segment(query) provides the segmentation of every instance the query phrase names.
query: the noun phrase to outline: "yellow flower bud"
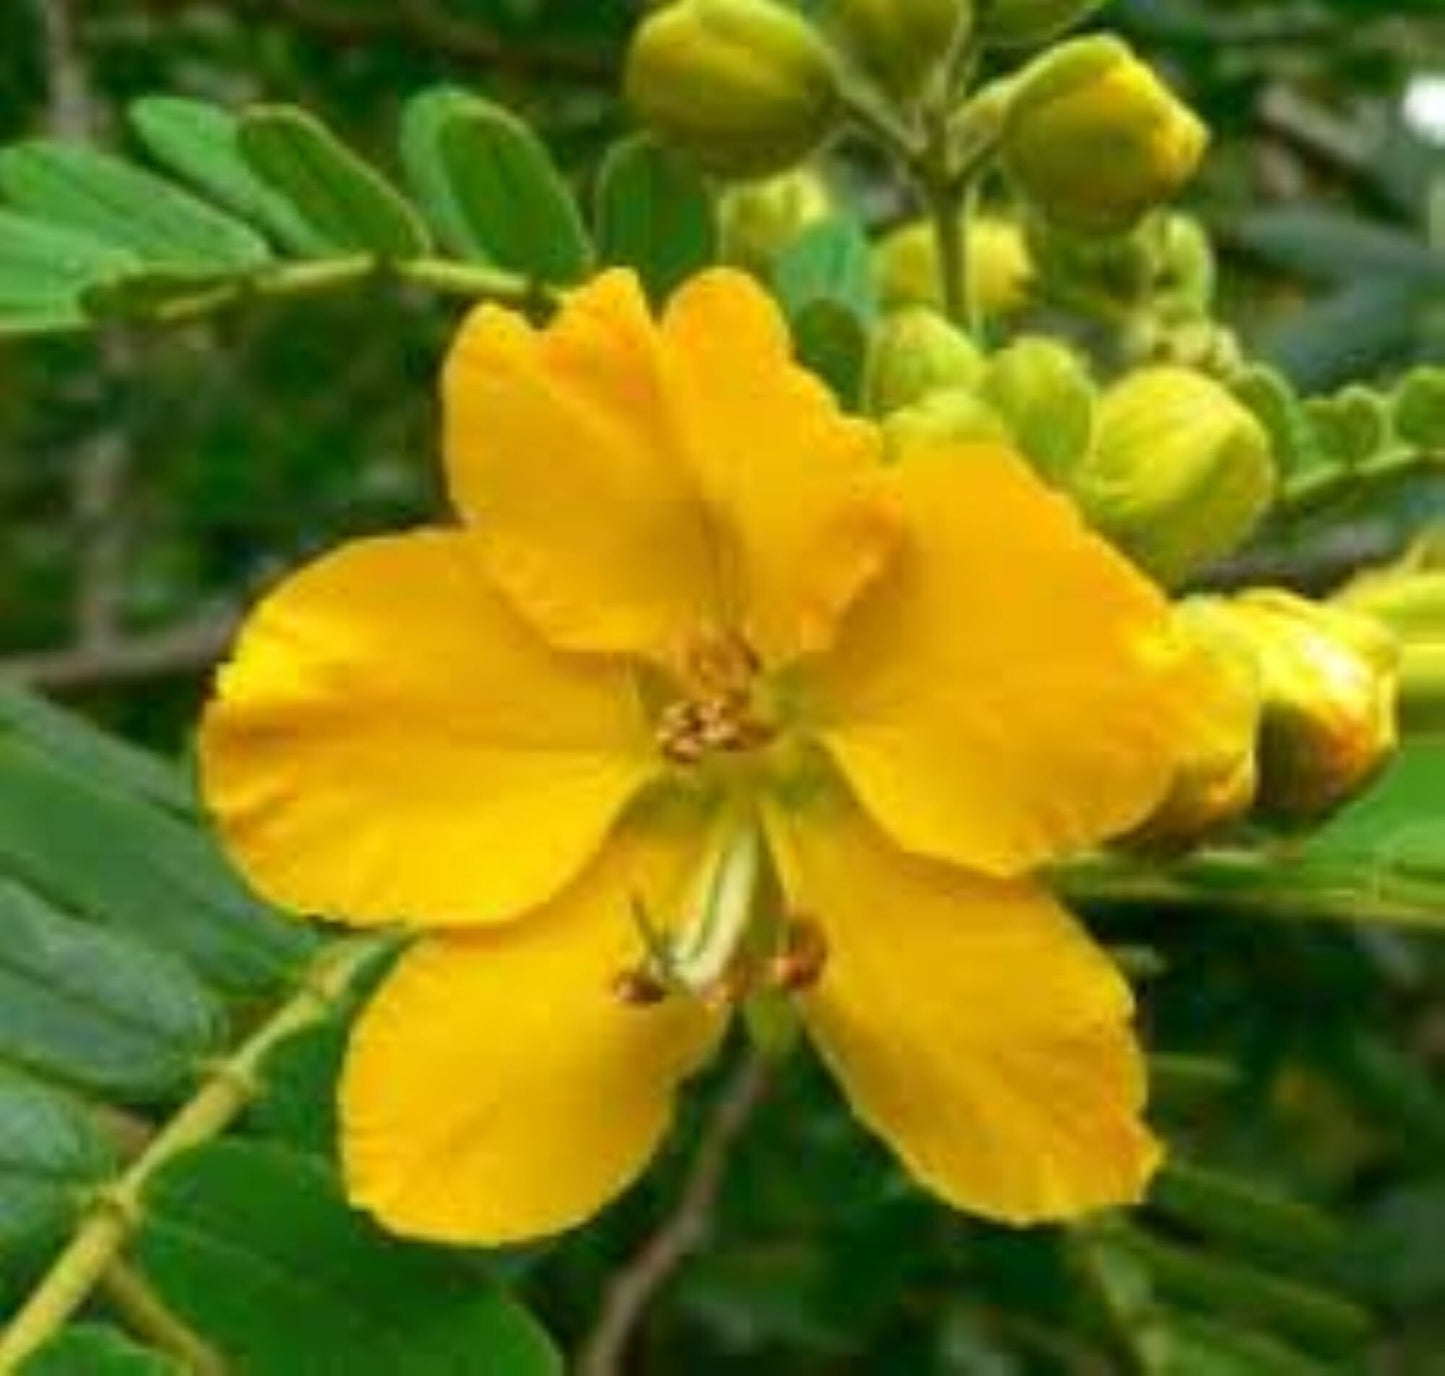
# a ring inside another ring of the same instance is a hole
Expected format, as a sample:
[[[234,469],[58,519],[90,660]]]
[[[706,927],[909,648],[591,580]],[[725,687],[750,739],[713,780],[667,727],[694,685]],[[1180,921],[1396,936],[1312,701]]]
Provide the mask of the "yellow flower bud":
[[[625,87],[628,100],[642,120],[712,173],[732,177],[761,177],[784,170],[808,155],[831,131],[838,111],[838,90],[832,55],[818,33],[794,11],[772,0],[679,0],[647,17],[636,31],[626,60]]]
[[[1023,336],[991,357],[979,386],[980,395],[1005,419],[1018,447],[1044,480],[1063,486],[1091,448],[1095,426],[1095,388],[1086,366],[1072,350],[1047,337]]]
[[[918,401],[887,416],[882,423],[883,435],[890,457],[911,447],[976,442],[1013,446],[1013,438],[1007,425],[988,404],[971,391],[962,387],[931,392]]]
[[[1399,672],[1399,719],[1403,729],[1438,734],[1445,730],[1445,528],[1423,536],[1395,566],[1360,574],[1330,600],[1333,604],[1379,620],[1396,636],[1401,652]]]
[[[1022,73],[1009,98],[1001,143],[1004,166],[1018,190],[1050,219],[1084,234],[1116,234],[1133,227],[1148,211],[1172,197],[1193,174],[1208,140],[1204,126],[1123,43],[1109,37],[1078,39],[1047,52]]]
[[[986,45],[998,47],[1018,47],[1042,45],[1070,29],[1101,7],[1105,0],[979,0],[978,35]]]
[[[1195,723],[1166,795],[1147,820],[1121,843],[1127,849],[1155,855],[1180,855],[1212,839],[1248,813],[1257,790],[1256,744],[1262,708],[1259,668],[1249,638],[1239,631],[1217,598],[1195,598],[1174,608],[1173,623],[1187,651],[1195,656]]]
[[[967,247],[968,273],[973,300],[984,315],[1000,319],[1016,313],[1028,303],[1033,270],[1022,232],[1013,221],[1001,216],[982,214],[971,219]],[[884,306],[927,305],[938,309],[943,304],[936,241],[931,223],[916,219],[894,230],[879,244],[874,257],[875,279]]]
[[[982,355],[971,339],[936,311],[926,307],[912,307],[893,313],[877,328],[870,343],[864,386],[865,407],[873,414],[882,417],[917,402],[933,392],[949,388],[970,388],[977,382],[983,367]]]
[[[764,276],[770,272],[778,256],[808,227],[827,217],[834,210],[834,202],[825,180],[812,168],[800,167],[771,178],[731,186],[721,195],[719,209],[722,260]]]
[[[919,97],[944,71],[972,23],[972,0],[834,0],[830,11],[845,44],[863,71],[894,99],[905,101]]]
[[[1393,635],[1376,619],[1342,608],[1317,604],[1280,590],[1254,590],[1223,603],[1234,624],[1250,639],[1259,668],[1263,711],[1258,746],[1259,785],[1255,810],[1259,818],[1287,826],[1320,822],[1360,793],[1391,757],[1397,745],[1396,702],[1399,649]]]
[[[1222,386],[1190,370],[1165,365],[1140,369],[1108,390],[1099,407],[1094,449],[1075,473],[1071,489],[1091,524],[1164,584],[1175,585],[1237,547],[1269,507],[1277,481],[1268,436],[1255,417]]]

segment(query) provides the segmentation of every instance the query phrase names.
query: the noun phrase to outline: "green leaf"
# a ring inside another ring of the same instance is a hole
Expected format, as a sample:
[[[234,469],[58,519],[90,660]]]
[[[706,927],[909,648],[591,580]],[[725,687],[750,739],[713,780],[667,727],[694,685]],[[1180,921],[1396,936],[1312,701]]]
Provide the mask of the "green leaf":
[[[595,218],[599,259],[605,263],[634,267],[655,304],[662,301],[689,276],[713,261],[717,251],[717,227],[713,203],[705,182],[692,165],[648,136],[638,136],[611,147],[601,166],[597,188]]]
[[[265,243],[251,228],[208,205],[169,182],[113,156],[82,145],[40,140],[0,149],[0,192],[23,214],[92,236],[131,253],[146,263],[196,275],[249,273],[265,265],[272,257]]]
[[[1362,888],[1406,896],[1416,890],[1434,922],[1445,923],[1445,740],[1410,741],[1380,781],[1364,797],[1302,845],[1293,863],[1321,882],[1330,876],[1353,875]],[[1290,867],[1284,863],[1281,877],[1288,878]]]
[[[832,301],[866,324],[877,311],[870,245],[862,228],[852,217],[836,216],[809,227],[781,256],[774,270],[774,285],[789,317],[795,320],[806,308],[818,301]]]
[[[221,1042],[224,1024],[222,1011],[186,966],[165,952],[152,950],[127,937],[70,917],[11,880],[0,881],[0,1058],[50,1076],[100,1091],[142,1095],[182,1084]]]
[[[1261,351],[1281,368],[1303,392],[1336,386],[1352,377],[1369,374],[1411,350],[1424,310],[1424,299],[1417,289],[1393,279],[1369,278],[1348,286],[1296,313],[1261,341]]]
[[[1314,1258],[1337,1256],[1345,1240],[1341,1230],[1330,1217],[1311,1207],[1261,1191],[1249,1180],[1175,1159],[1169,1161],[1154,1182],[1149,1202],[1162,1213],[1222,1243],[1236,1244],[1268,1257],[1295,1256]]]
[[[111,1178],[117,1165],[113,1150],[77,1102],[64,1095],[7,1074],[0,1077],[0,1263],[8,1263],[16,1249],[35,1237],[57,1238],[69,1227],[91,1191]]]
[[[1389,411],[1383,397],[1365,386],[1351,385],[1330,396],[1311,398],[1304,402],[1304,409],[1326,461],[1342,467],[1356,467],[1379,455],[1393,440]]]
[[[250,168],[241,152],[239,136],[240,121],[234,114],[205,102],[174,96],[149,96],[135,102],[128,109],[129,120],[145,147],[159,163],[238,215],[255,222],[280,246],[302,257],[329,257],[334,245],[308,223],[287,197],[275,191]]]
[[[185,1369],[173,1360],[153,1350],[141,1347],[113,1328],[103,1324],[81,1323],[65,1328],[20,1366],[20,1376],[186,1376]]]
[[[791,326],[796,357],[807,368],[828,385],[841,405],[849,409],[856,408],[861,397],[867,357],[867,334],[861,319],[839,301],[817,298],[803,306],[793,318]]]
[[[470,1371],[489,1376],[552,1376],[562,1368],[537,1324],[480,1270],[441,1251],[392,1239],[346,1206],[332,1172],[315,1159],[270,1146],[231,1142],[211,1144],[174,1161],[153,1179],[144,1199],[144,1221],[137,1243],[138,1260],[164,1302],[204,1338],[233,1357],[239,1367],[273,1376],[314,1376],[323,1353],[325,1369],[357,1376],[459,1376]]]
[[[348,1043],[349,1024],[337,1016],[306,1029],[283,1042],[270,1053],[262,1067],[260,1094],[248,1112],[248,1123],[258,1133],[296,1150],[332,1158],[338,1138],[338,1114],[336,1091]]]
[[[307,112],[288,106],[257,106],[242,114],[237,135],[240,151],[248,167],[272,190],[285,196],[322,242],[321,255],[369,253],[384,259],[403,260],[420,256],[429,250],[429,240],[422,221],[389,182],[345,146],[327,128]]]
[[[446,248],[457,255],[520,273],[541,282],[561,285],[579,280],[592,269],[592,253],[577,206],[542,143],[526,124],[494,104],[450,87],[425,92],[408,102],[402,119],[401,154],[408,181]]]
[[[1392,398],[1394,424],[1402,440],[1421,449],[1439,454],[1445,454],[1445,367],[1421,367],[1413,370],[1401,381]]]
[[[40,310],[79,313],[79,294],[87,285],[139,267],[139,260],[127,250],[109,245],[87,234],[49,224],[0,209],[0,317]]]
[[[1370,1318],[1359,1306],[1337,1296],[1274,1273],[1234,1263],[1197,1250],[1162,1241],[1129,1226],[1114,1226],[1109,1229],[1111,1243],[1132,1254],[1147,1270],[1159,1295],[1241,1322],[1254,1322],[1283,1338],[1335,1353],[1357,1348],[1370,1334]]]
[[[798,359],[828,383],[843,406],[854,407],[860,398],[867,347],[867,327],[876,310],[869,246],[861,227],[851,218],[838,216],[816,224],[799,237],[780,257],[774,271],[774,288],[790,321]]]
[[[1230,388],[1239,401],[1248,408],[1269,434],[1276,464],[1282,474],[1292,477],[1327,465],[1326,458],[1300,399],[1288,379],[1276,370],[1262,365],[1254,365],[1245,369],[1229,382]]]
[[[0,734],[12,732],[64,766],[80,771],[102,787],[152,803],[183,816],[194,815],[196,798],[179,770],[148,752],[96,727],[77,714],[57,707],[38,695],[14,687],[0,686]]]
[[[10,734],[0,734],[0,875],[8,874],[75,916],[124,930],[191,961],[202,975],[227,991],[258,991],[273,988],[300,967],[315,940],[302,926],[284,920],[248,896],[206,833],[168,813],[110,791]]]
[[[1261,211],[1246,217],[1237,230],[1245,245],[1287,269],[1318,280],[1348,284],[1368,275],[1398,282],[1406,278],[1445,289],[1445,266],[1428,245],[1397,231],[1345,214],[1326,210],[1285,208]]]

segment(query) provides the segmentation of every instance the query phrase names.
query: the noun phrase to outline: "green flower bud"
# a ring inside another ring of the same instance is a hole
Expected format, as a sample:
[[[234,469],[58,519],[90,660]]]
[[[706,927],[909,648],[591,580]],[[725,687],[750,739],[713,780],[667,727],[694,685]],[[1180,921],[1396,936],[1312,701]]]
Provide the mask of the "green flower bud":
[[[825,180],[812,168],[800,167],[765,180],[732,185],[721,195],[719,209],[722,260],[761,275],[769,274],[778,256],[808,227],[828,217],[834,210],[834,202]]]
[[[1127,231],[1115,234],[1084,234],[1067,228],[1036,210],[1024,217],[1027,249],[1037,267],[1043,294],[1049,301],[1081,314],[1127,326],[1148,303],[1158,275],[1162,244],[1161,216],[1150,215]]]
[[[1162,218],[1160,237],[1160,260],[1154,290],[1159,305],[1171,315],[1193,317],[1208,315],[1213,302],[1216,283],[1216,263],[1213,247],[1207,232],[1194,217],[1180,213],[1170,213]]]
[[[973,392],[962,387],[932,392],[913,404],[891,413],[882,422],[884,441],[891,458],[911,448],[955,444],[983,443],[1014,448],[1014,442],[1007,425],[990,406]]]
[[[980,394],[1006,422],[1018,447],[1044,480],[1062,486],[1090,451],[1094,434],[1096,391],[1085,364],[1070,349],[1049,338],[1024,336],[991,357],[979,386]]]
[[[1268,436],[1253,416],[1223,387],[1200,374],[1168,365],[1137,370],[1110,389],[1100,404],[1094,449],[1072,480],[1073,493],[1091,523],[1165,585],[1173,586],[1239,546],[1271,504],[1276,480]]]
[[[1048,42],[1080,23],[1104,4],[1106,0],[979,0],[978,35],[985,44],[996,47],[1014,47],[1037,46]]]
[[[1259,668],[1263,712],[1257,752],[1259,783],[1255,812],[1261,819],[1283,825],[1317,824],[1360,793],[1391,758],[1397,743],[1395,704],[1400,647],[1380,621],[1343,608],[1321,605],[1279,590],[1254,590],[1223,603],[1234,624],[1250,640]]]
[[[906,101],[919,97],[944,71],[972,23],[972,0],[832,0],[831,13],[844,42],[861,69],[895,100]]]
[[[625,87],[628,100],[643,121],[710,172],[727,177],[756,178],[779,172],[802,160],[830,133],[837,115],[839,95],[832,56],[819,34],[794,11],[772,0],[679,0],[647,17],[636,31],[626,60]]]
[[[1021,230],[1012,220],[996,215],[983,214],[972,217],[965,250],[972,300],[985,316],[1001,319],[1016,313],[1028,303],[1033,270]],[[925,305],[940,309],[943,302],[935,233],[928,220],[914,220],[889,233],[874,252],[874,270],[880,298],[886,307]]]
[[[970,338],[935,311],[926,307],[914,307],[893,313],[875,330],[870,344],[864,384],[864,397],[867,410],[875,416],[884,416],[915,403],[931,393],[948,388],[973,388],[983,369],[983,356]]]
[[[1071,41],[1044,54],[1022,72],[1009,98],[1001,144],[1004,167],[1023,196],[1059,225],[1087,234],[1116,234],[1135,226],[1149,210],[1170,199],[1194,173],[1208,138],[1204,126],[1121,41],[1099,36]]]
[[[1262,714],[1260,671],[1249,639],[1234,626],[1228,613],[1221,613],[1219,598],[1196,598],[1177,605],[1173,615],[1174,627],[1197,664],[1194,724],[1165,797],[1145,822],[1121,842],[1123,848],[1151,855],[1179,855],[1210,841],[1249,812],[1257,791],[1256,743]]]

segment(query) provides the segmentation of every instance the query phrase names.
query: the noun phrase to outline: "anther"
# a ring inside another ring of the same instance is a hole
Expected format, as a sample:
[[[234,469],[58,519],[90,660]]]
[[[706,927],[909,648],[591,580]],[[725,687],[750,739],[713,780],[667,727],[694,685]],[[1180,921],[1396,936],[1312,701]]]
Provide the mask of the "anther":
[[[634,968],[621,971],[615,977],[611,985],[614,996],[625,1005],[638,1008],[653,1006],[665,1000],[670,992],[665,984],[645,968]]]
[[[780,950],[773,955],[768,964],[768,981],[775,987],[789,993],[801,992],[815,985],[822,975],[828,960],[827,943],[822,931],[813,920],[800,916],[789,921]]]

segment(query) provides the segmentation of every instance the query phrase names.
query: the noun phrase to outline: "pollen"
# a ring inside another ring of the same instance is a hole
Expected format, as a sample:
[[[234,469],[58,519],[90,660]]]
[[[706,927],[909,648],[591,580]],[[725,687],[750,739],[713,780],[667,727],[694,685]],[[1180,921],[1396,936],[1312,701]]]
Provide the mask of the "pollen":
[[[756,688],[761,666],[755,651],[737,634],[728,632],[700,634],[687,646],[681,658],[679,677],[682,694],[661,708],[654,733],[661,754],[675,764],[694,766],[715,753],[739,753],[764,746],[777,734],[774,724],[758,709]]]

